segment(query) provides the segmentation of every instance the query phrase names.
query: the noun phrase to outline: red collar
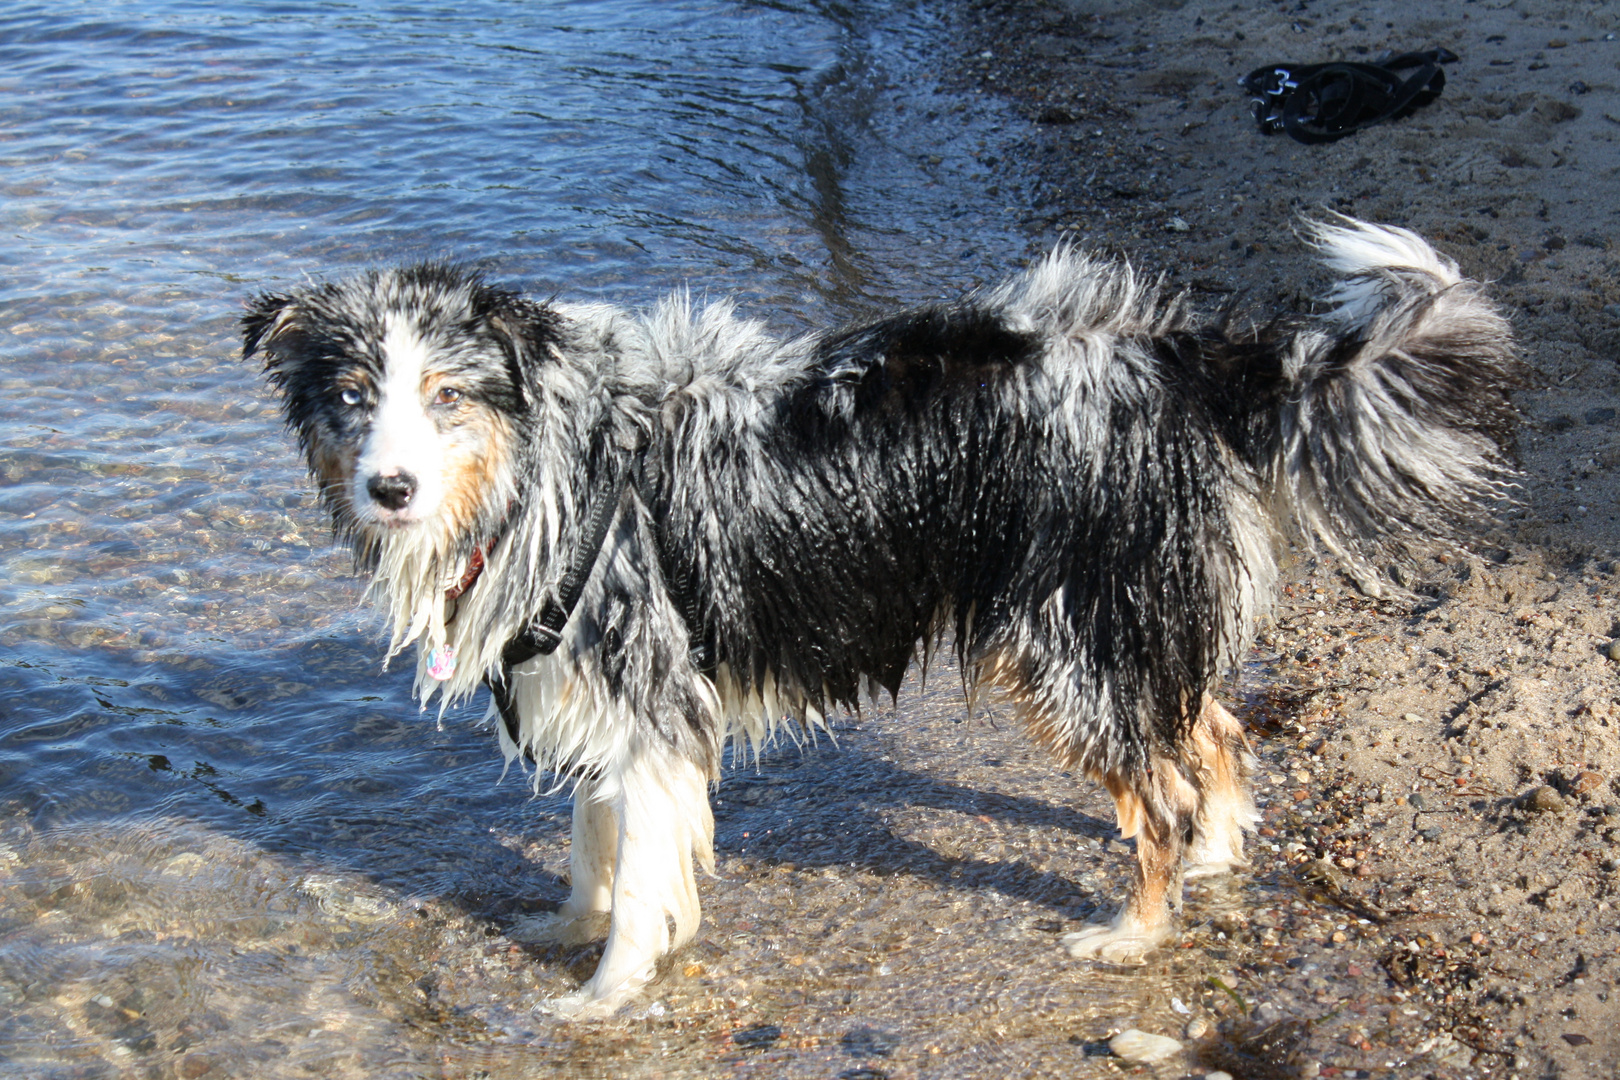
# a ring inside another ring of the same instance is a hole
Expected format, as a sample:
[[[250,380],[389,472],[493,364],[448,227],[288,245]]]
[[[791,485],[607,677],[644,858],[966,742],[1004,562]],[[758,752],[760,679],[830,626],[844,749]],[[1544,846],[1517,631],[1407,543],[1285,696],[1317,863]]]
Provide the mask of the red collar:
[[[467,570],[459,582],[445,592],[445,601],[456,600],[476,583],[485,567],[487,559],[500,539],[495,536],[472,552]]]

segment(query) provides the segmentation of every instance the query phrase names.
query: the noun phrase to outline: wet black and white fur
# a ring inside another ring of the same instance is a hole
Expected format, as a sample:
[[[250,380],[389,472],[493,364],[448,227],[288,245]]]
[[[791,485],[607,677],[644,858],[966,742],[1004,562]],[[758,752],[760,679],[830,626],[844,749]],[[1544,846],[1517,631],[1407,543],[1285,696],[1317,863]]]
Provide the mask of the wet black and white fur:
[[[1244,733],[1211,694],[1241,653],[1271,594],[1281,545],[1312,534],[1355,565],[1369,543],[1438,532],[1502,492],[1517,370],[1505,322],[1454,265],[1409,231],[1348,223],[1311,226],[1313,240],[1342,279],[1315,317],[1288,317],[1260,330],[1206,324],[1129,269],[1062,250],[993,291],[820,334],[782,341],[722,303],[697,311],[679,294],[645,313],[525,300],[452,266],[419,265],[257,298],[245,320],[245,354],[261,353],[340,534],[352,545],[392,626],[392,654],[416,645],[419,691],[462,700],[490,680],[509,689],[517,723],[495,725],[508,760],[524,755],[575,783],[571,897],[539,934],[575,942],[609,929],[598,971],[561,1009],[611,1009],[651,975],[659,957],[693,938],[700,917],[694,866],[713,867],[708,795],[727,739],[766,740],[782,722],[812,727],[866,693],[891,691],[936,641],[952,643],[970,691],[1004,691],[1041,745],[1107,786],[1140,860],[1132,893],[1113,922],[1068,937],[1071,953],[1122,961],[1141,956],[1169,937],[1182,873],[1220,872],[1242,863],[1243,833],[1254,826]],[[652,481],[613,489],[617,512],[559,649],[504,670],[502,650],[536,618],[575,554],[602,473],[639,462]],[[698,605],[693,627],[668,581],[672,558]],[[429,655],[453,645],[459,664],[445,682],[428,677]],[[703,643],[714,660],[704,671],[692,659]]]

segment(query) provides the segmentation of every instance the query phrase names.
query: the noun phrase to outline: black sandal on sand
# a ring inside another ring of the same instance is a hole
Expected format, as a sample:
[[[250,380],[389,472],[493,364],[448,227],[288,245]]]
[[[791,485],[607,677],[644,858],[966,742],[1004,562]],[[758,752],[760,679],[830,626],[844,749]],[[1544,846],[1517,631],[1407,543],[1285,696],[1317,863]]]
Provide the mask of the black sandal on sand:
[[[1276,64],[1260,67],[1239,81],[1241,86],[1255,95],[1254,113],[1263,135],[1284,132],[1302,143],[1313,144],[1333,141],[1385,120],[1401,118],[1438,97],[1446,81],[1440,65],[1457,61],[1458,57],[1444,47],[1426,51],[1400,54],[1376,63],[1342,62],[1311,65]],[[1413,68],[1418,69],[1404,80],[1397,72]]]

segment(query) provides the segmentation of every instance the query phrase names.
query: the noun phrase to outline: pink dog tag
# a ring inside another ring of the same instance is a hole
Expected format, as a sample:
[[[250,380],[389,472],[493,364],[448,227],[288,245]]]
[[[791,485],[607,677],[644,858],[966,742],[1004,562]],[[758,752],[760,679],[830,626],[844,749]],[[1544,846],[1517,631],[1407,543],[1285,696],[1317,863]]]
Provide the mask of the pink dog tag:
[[[454,646],[444,645],[430,654],[428,672],[433,679],[440,681],[448,680],[454,673],[456,666],[456,650]]]

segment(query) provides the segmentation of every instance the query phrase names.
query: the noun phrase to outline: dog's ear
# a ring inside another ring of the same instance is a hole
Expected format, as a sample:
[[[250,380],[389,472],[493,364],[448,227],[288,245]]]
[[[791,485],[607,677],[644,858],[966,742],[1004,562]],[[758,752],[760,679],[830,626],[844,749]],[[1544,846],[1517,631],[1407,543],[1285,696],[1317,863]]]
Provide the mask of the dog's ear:
[[[489,329],[502,343],[515,363],[526,372],[557,358],[561,341],[561,317],[549,304],[533,301],[503,290],[490,290],[485,315]]]
[[[548,304],[525,299],[513,292],[491,289],[486,292],[483,313],[487,329],[501,344],[507,359],[509,378],[521,402],[527,402],[538,389],[544,369],[562,357],[562,317]]]
[[[244,359],[252,358],[262,347],[268,348],[274,341],[298,320],[298,303],[293,298],[271,294],[262,294],[249,302],[249,310],[241,319]]]

